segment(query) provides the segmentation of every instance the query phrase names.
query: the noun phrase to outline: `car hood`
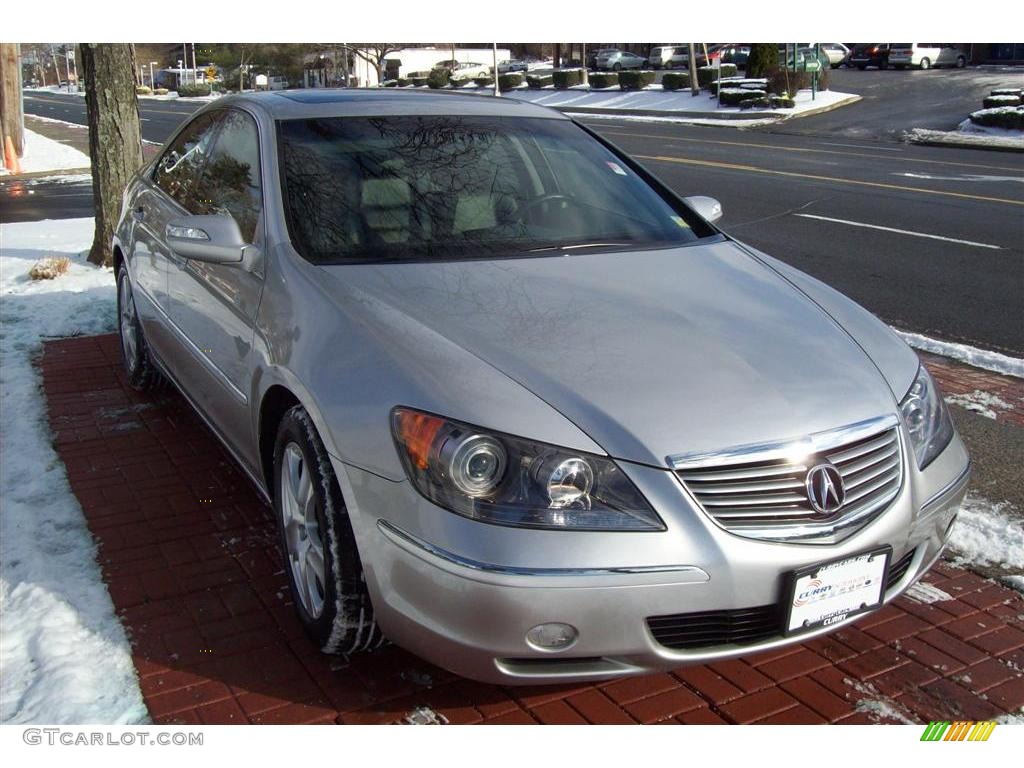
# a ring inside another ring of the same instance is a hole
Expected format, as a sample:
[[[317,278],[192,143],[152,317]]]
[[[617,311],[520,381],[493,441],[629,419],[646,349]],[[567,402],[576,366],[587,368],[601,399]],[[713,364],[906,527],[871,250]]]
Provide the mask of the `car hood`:
[[[615,458],[666,467],[669,455],[710,452],[730,447],[798,437],[894,412],[897,407],[887,382],[863,350],[825,311],[771,269],[728,240],[671,249],[483,261],[325,266],[323,270],[337,279],[340,301],[351,300],[353,291],[367,293],[493,366],[562,413]]]

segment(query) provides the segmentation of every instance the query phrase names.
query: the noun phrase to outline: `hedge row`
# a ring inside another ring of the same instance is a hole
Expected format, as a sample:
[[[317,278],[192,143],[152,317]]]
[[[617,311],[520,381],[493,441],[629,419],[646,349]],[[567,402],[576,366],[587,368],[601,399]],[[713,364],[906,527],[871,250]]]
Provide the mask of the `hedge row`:
[[[188,85],[181,85],[176,89],[179,97],[190,97],[210,95],[211,91],[208,86]]]
[[[1007,95],[1024,96],[1024,89],[1018,88],[995,88],[990,91],[990,95],[993,96]]]
[[[1024,107],[1003,107],[978,111],[970,114],[969,118],[972,123],[982,126],[1024,130]]]
[[[500,90],[506,90],[518,87],[522,85],[524,81],[524,77],[522,73],[517,72],[515,73],[507,73],[499,75],[498,82]]]
[[[1019,106],[1024,102],[1019,94],[996,94],[983,99],[983,107],[987,109],[991,108]]]
[[[432,89],[438,89],[447,87],[451,81],[451,71],[443,67],[439,67],[431,70],[427,78],[427,85]]]
[[[476,85],[481,87],[492,86],[494,83],[494,77],[489,75],[474,78],[473,80]]]
[[[662,79],[662,87],[666,90],[673,91],[688,88],[690,87],[690,77],[688,73],[680,72],[664,72]]]
[[[708,90],[712,95],[716,95],[720,87],[724,89],[729,88],[743,88],[753,90],[767,90],[767,79],[751,78],[750,79],[740,78],[727,80],[715,81],[708,85]]]
[[[545,87],[553,84],[553,77],[550,73],[545,75],[526,75],[526,81],[529,87],[536,89]]]
[[[552,74],[554,86],[559,89],[569,88],[578,85],[582,83],[583,73],[581,69],[565,69],[561,70],[555,70]]]
[[[791,98],[772,95],[766,96],[758,96],[744,99],[739,102],[740,109],[761,108],[791,108],[795,106],[795,101]]]
[[[719,95],[720,103],[724,106],[739,106],[742,101],[767,97],[767,92],[763,90],[754,90],[734,88],[723,88]]]
[[[619,73],[615,72],[594,72],[589,75],[589,85],[593,88],[604,88],[618,85],[620,81]]]
[[[655,72],[647,70],[628,70],[619,72],[619,82],[621,90],[638,90],[654,83],[656,78]]]
[[[699,67],[697,71],[698,75],[698,84],[702,87],[706,87],[717,79],[736,76],[738,72],[738,67],[734,64],[724,63],[719,67],[710,65]]]

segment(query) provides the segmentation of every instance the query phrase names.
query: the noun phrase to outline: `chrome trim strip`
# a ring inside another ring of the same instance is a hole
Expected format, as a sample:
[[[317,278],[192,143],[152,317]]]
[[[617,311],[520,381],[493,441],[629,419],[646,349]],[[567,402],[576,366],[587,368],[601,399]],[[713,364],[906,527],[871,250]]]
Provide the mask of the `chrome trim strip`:
[[[932,513],[935,509],[929,509],[939,506],[946,501],[951,496],[956,494],[969,480],[972,467],[970,459],[966,466],[959,475],[942,489],[936,493],[923,504],[921,508],[920,517],[926,516]]]
[[[743,463],[750,463],[786,459],[822,452],[872,435],[895,426],[899,423],[896,414],[889,414],[800,438],[780,441],[737,446],[710,453],[675,454],[667,457],[668,464],[675,470],[693,469]]]
[[[230,380],[226,375],[185,333],[167,314],[151,294],[141,285],[137,287],[149,301],[165,322],[188,347],[193,354],[214,374],[243,405],[248,405],[248,397],[236,386]]]
[[[456,565],[478,571],[503,575],[526,576],[604,576],[622,574],[635,574],[673,572],[686,572],[703,574],[706,578],[706,573],[698,567],[685,565],[617,567],[609,568],[537,568],[506,566],[485,563],[460,556],[429,543],[404,531],[383,519],[377,521],[377,528],[386,535],[412,545],[434,556]]]

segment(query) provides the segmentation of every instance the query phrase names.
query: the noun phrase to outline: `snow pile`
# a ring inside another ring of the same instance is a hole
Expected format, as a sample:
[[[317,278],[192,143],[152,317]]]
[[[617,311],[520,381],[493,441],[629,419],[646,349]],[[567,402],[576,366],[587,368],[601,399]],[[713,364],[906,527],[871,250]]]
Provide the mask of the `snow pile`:
[[[944,398],[945,402],[959,406],[993,420],[997,418],[997,411],[1004,412],[1014,410],[1014,405],[991,393],[976,389],[970,393],[949,395]]]
[[[964,362],[972,366],[1024,379],[1024,360],[962,344],[942,341],[914,333],[893,329],[910,347]]]
[[[953,600],[952,596],[931,584],[923,582],[917,582],[904,592],[905,597],[915,602],[923,604],[929,604],[946,601]]]
[[[88,168],[91,164],[90,157],[74,148],[26,129],[25,138],[24,155],[20,158],[21,172],[26,173],[52,171],[75,168]],[[7,174],[6,170],[0,168],[0,175]]]
[[[0,513],[0,660],[0,723],[96,723],[119,724],[145,722],[148,716],[138,686],[127,640],[98,569],[94,544],[66,478],[64,466],[52,449],[38,373],[31,363],[45,337],[108,332],[115,326],[115,292],[112,271],[87,264],[79,252],[92,244],[92,218],[0,225],[0,454],[0,494],[4,500]],[[41,258],[65,256],[72,262],[67,273],[55,280],[30,281],[29,268]]]
[[[970,129],[950,131],[942,131],[920,128],[916,128],[904,133],[903,139],[910,143],[984,147],[1024,151],[1024,138],[1021,131],[1001,128],[979,126],[972,124],[966,119],[961,125],[968,124]]]
[[[1005,502],[992,502],[973,494],[968,494],[962,505],[950,538],[949,547],[957,553],[956,564],[965,565],[997,566],[1009,570],[1024,571],[1024,527],[1020,520],[1011,519],[1008,512],[1012,506]]]

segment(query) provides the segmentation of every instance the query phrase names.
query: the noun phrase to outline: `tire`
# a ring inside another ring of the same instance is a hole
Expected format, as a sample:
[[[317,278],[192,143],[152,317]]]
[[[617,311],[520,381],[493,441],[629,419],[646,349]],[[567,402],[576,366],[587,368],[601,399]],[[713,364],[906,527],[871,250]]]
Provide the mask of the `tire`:
[[[966,61],[965,57],[961,56],[956,59],[956,68],[961,68],[961,69],[966,67]]]
[[[148,391],[158,389],[163,382],[163,377],[153,362],[145,339],[143,329],[136,310],[131,282],[126,264],[122,263],[117,273],[117,300],[118,328],[126,377],[130,386],[139,391]]]
[[[323,653],[348,654],[379,647],[385,640],[374,620],[373,610],[347,509],[327,452],[306,410],[296,405],[285,414],[279,426],[274,449],[274,508],[279,525],[285,568],[298,616],[306,633]]]
[[[617,62],[612,65],[612,70],[616,72],[621,71],[622,67],[621,63]]]
[[[921,59],[919,66],[920,70],[928,70],[931,66],[931,61],[926,57]]]
[[[867,65],[859,64],[855,66],[857,67],[856,68],[861,71],[865,71],[867,67]]]

